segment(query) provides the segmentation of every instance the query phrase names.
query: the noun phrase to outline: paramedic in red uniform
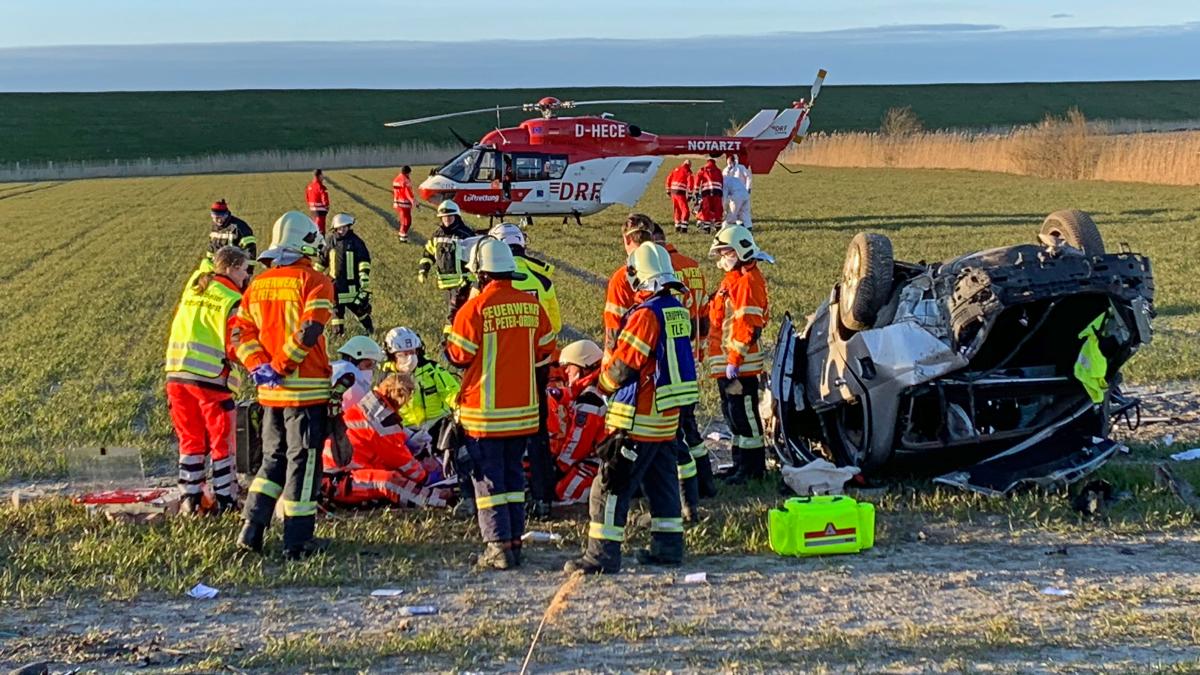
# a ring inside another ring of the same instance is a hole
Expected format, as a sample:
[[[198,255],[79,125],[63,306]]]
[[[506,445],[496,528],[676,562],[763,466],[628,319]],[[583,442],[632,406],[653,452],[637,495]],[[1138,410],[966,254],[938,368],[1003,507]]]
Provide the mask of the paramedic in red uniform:
[[[700,196],[699,227],[709,233],[718,229],[724,218],[723,199],[723,183],[724,177],[715,160],[710,158],[696,174],[695,188]]]
[[[412,223],[412,210],[419,207],[414,194],[410,177],[411,167],[405,164],[392,182],[393,193],[393,205],[397,215],[398,237],[402,242],[407,242]]]
[[[689,196],[693,179],[690,160],[684,160],[681,164],[669,173],[666,182],[666,190],[672,202],[674,227],[677,232],[686,232],[690,221],[690,213]]]
[[[327,188],[323,183],[323,173],[321,169],[316,169],[313,173],[314,178],[308,185],[306,189],[306,200],[310,212],[310,216],[317,226],[320,233],[325,235],[326,216],[329,210],[330,202]]]

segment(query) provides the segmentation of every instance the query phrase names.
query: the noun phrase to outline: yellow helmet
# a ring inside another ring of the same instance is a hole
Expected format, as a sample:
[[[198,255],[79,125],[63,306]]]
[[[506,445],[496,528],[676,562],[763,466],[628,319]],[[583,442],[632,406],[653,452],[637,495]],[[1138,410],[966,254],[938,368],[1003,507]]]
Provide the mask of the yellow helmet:
[[[560,365],[574,365],[584,368],[589,368],[599,364],[603,357],[603,351],[598,344],[590,340],[584,339],[571,343],[561,350],[559,361]]]
[[[747,262],[756,256],[760,251],[754,240],[753,236],[749,229],[739,225],[731,225],[722,228],[715,236],[709,252],[710,255],[718,255],[722,249],[732,249],[740,261]]]
[[[652,242],[643,242],[629,255],[627,266],[632,270],[633,284],[637,290],[647,290],[656,292],[671,285],[681,285],[674,272],[669,253],[661,246]]]

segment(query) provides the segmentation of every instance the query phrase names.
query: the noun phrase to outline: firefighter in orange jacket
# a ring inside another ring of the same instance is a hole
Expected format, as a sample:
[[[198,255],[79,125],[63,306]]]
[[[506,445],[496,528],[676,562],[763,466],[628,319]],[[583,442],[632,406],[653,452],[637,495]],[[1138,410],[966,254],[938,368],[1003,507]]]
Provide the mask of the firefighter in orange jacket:
[[[334,306],[332,281],[313,267],[311,258],[318,256],[322,240],[314,222],[301,212],[289,211],[274,223],[271,245],[259,258],[270,261],[270,268],[257,275],[246,290],[235,322],[237,357],[251,373],[263,411],[262,429],[263,463],[251,485],[243,514],[245,524],[238,538],[238,546],[261,553],[264,533],[272,518],[277,500],[282,499],[284,519],[283,544],[286,558],[300,559],[320,549],[322,542],[313,539],[320,477],[318,461],[327,434],[328,410],[331,403],[331,371],[324,332]]]
[[[522,460],[528,440],[539,428],[539,396],[534,369],[550,362],[556,344],[547,313],[533,296],[513,288],[513,281],[518,275],[510,248],[502,242],[484,237],[476,243],[469,254],[468,269],[478,277],[480,292],[468,300],[456,314],[445,348],[450,364],[465,369],[458,399],[458,416],[467,438],[467,446],[471,458],[478,521],[486,548],[476,561],[479,566],[506,570],[521,564],[521,540],[525,523],[525,484]]]
[[[308,185],[306,189],[306,201],[313,221],[316,225],[321,235],[325,235],[326,217],[330,207],[330,201],[328,191],[323,182],[323,173],[321,169],[316,169],[313,173],[314,178]]]
[[[709,331],[706,362],[710,375],[717,380],[723,414],[733,436],[734,471],[729,477],[729,482],[740,483],[749,478],[761,478],[765,471],[765,447],[759,410],[759,375],[764,369],[764,354],[760,342],[762,332],[769,318],[767,286],[757,261],[775,262],[758,248],[750,231],[741,225],[723,228],[716,236],[709,251],[725,274],[719,288],[709,303]]]
[[[700,208],[698,218],[698,226],[706,232],[711,232],[719,228],[724,216],[723,195],[723,185],[724,177],[714,159],[708,159],[704,165],[696,174],[695,185],[695,191],[700,195]]]
[[[347,436],[353,448],[353,454],[349,464],[339,467],[331,448],[327,447],[323,457],[328,491],[333,502],[349,506],[384,500],[398,505],[446,507],[450,489],[427,487],[441,479],[441,467],[432,456],[423,463],[412,454],[425,449],[418,445],[422,438],[408,435],[399,412],[411,398],[415,386],[410,376],[393,373],[343,414]]]
[[[566,572],[615,573],[621,568],[621,550],[630,501],[640,486],[649,503],[651,515],[651,548],[637,552],[640,563],[674,565],[682,563],[684,541],[676,465],[679,407],[699,401],[691,342],[691,321],[688,311],[672,294],[684,290],[672,271],[668,252],[650,241],[638,247],[630,257],[630,267],[634,269],[637,305],[625,315],[616,345],[603,363],[598,383],[601,391],[610,394],[605,424],[614,431],[599,453],[603,462],[600,475],[593,484],[589,501],[590,521],[587,546],[583,556],[564,565]]]
[[[690,160],[684,160],[681,164],[670,172],[666,180],[666,190],[672,202],[673,210],[674,227],[677,232],[687,232],[691,216],[689,200],[693,177]]]
[[[393,194],[393,205],[397,215],[398,237],[401,242],[408,242],[408,235],[412,225],[412,209],[420,207],[414,193],[410,176],[411,172],[411,167],[405,164],[392,182]]]
[[[224,245],[213,254],[212,271],[198,270],[189,279],[173,319],[165,360],[166,392],[170,415],[179,441],[178,462],[181,512],[191,514],[201,511],[207,454],[211,460],[212,488],[218,514],[235,508],[235,481],[232,451],[236,412],[231,390],[237,388],[237,380],[231,368],[237,359],[233,342],[234,321],[243,289],[249,276],[247,253],[239,248]]]
[[[717,493],[710,458],[696,419],[695,404],[680,408],[680,440],[683,444],[679,465],[679,476],[684,499],[684,510],[685,520],[693,522],[698,519],[698,501],[700,497],[708,498],[715,497]],[[687,293],[683,298],[683,303],[688,309],[693,322],[693,353],[700,362],[703,354],[702,337],[708,334],[707,295],[706,280],[696,260],[679,252],[674,246],[666,241],[662,227],[655,227],[655,241],[669,252],[676,275],[687,289]]]
[[[636,303],[634,299],[635,292],[629,281],[628,265],[625,263],[616,268],[607,282],[605,307],[603,313],[604,337],[604,348],[606,355],[615,345],[621,321],[626,312]],[[622,235],[625,256],[628,257],[641,244],[653,241],[653,234],[656,224],[645,214],[630,214],[623,226]]]
[[[567,390],[563,399],[562,429],[552,437],[551,449],[560,475],[556,488],[558,500],[568,503],[583,501],[599,469],[599,462],[595,451],[606,435],[604,418],[607,410],[605,397],[598,387],[603,350],[591,340],[581,340],[572,343],[562,350],[559,361],[567,376]]]

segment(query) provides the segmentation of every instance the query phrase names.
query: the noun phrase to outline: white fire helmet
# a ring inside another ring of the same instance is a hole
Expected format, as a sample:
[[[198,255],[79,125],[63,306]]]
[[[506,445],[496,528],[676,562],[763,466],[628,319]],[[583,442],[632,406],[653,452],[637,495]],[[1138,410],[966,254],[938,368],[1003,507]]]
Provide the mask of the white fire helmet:
[[[324,244],[324,240],[321,236],[317,226],[309,216],[298,211],[288,211],[275,221],[272,230],[272,236],[270,246],[259,258],[273,259],[285,250],[309,256],[316,256]]]
[[[451,216],[460,215],[460,207],[452,200],[447,199],[439,204],[437,210],[437,216],[441,217],[444,216]]]
[[[356,220],[351,214],[345,213],[338,213],[332,218],[331,225],[332,228],[349,227],[355,224]]]
[[[720,256],[726,250],[732,250],[740,262],[747,262],[753,260],[762,260],[767,262],[774,263],[773,257],[762,251],[757,245],[750,230],[742,225],[729,225],[722,228],[715,236],[709,252],[709,256]]]
[[[526,246],[527,240],[525,233],[518,225],[510,223],[500,223],[489,230],[488,235],[493,238],[502,241],[510,246],[515,246],[522,247]]]
[[[477,241],[471,250],[467,265],[469,271],[475,274],[483,273],[504,274],[516,275],[516,263],[509,247],[498,240],[488,237],[483,237]]]
[[[358,335],[351,338],[337,350],[339,354],[347,356],[354,360],[369,359],[376,361],[384,361],[385,355],[381,347],[372,339],[364,335]]]
[[[635,249],[629,256],[627,265],[632,271],[632,280],[636,290],[657,292],[667,287],[681,285],[674,272],[670,259],[670,254],[661,246],[652,242],[644,242]]]
[[[558,360],[561,365],[575,365],[582,368],[590,368],[600,363],[603,357],[603,351],[599,345],[593,341],[584,339],[573,342],[562,349]]]
[[[412,351],[419,349],[423,347],[423,343],[419,335],[410,328],[401,326],[390,329],[385,337],[385,345],[388,352],[393,353]]]

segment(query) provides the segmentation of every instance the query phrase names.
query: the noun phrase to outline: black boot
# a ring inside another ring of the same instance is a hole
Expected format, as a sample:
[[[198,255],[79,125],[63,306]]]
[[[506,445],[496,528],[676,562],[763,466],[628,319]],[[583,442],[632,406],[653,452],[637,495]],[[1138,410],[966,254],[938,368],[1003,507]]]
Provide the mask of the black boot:
[[[714,478],[710,454],[706,453],[695,458],[697,469],[697,475],[699,495],[702,499],[706,499],[716,497],[718,493],[717,485]]]
[[[216,495],[216,506],[213,515],[219,517],[229,512],[233,512],[237,510],[237,503],[235,498],[230,495]]]
[[[185,494],[180,497],[179,510],[180,515],[189,516],[201,515],[202,505],[202,494]]]
[[[620,570],[606,569],[604,566],[585,555],[579,558],[573,559],[568,561],[564,564],[563,571],[569,574],[577,572],[589,575],[596,574],[611,574],[616,573]]]
[[[361,324],[366,332],[373,335],[375,331],[373,320],[369,314],[365,316],[360,318]]]
[[[487,569],[507,570],[516,566],[510,543],[506,542],[488,542],[486,546],[484,552],[477,556],[475,563],[476,567]]]
[[[521,539],[515,539],[510,542],[511,559],[515,568],[521,566],[523,561],[522,556],[522,545],[523,543]]]
[[[683,534],[666,535],[660,534],[652,537],[650,548],[646,549],[639,549],[636,553],[636,557],[639,563],[645,565],[678,566],[682,564],[683,554]]]
[[[261,554],[263,549],[263,543],[266,527],[246,520],[238,536],[236,544],[239,549],[245,550]]]
[[[300,561],[317,554],[325,552],[328,548],[330,543],[328,539],[318,538],[314,537],[300,544],[285,548],[284,553],[285,559],[292,561]]]
[[[741,471],[743,452],[741,448],[735,447],[731,447],[732,461],[732,466],[716,472],[716,478],[727,481],[734,475]]]

